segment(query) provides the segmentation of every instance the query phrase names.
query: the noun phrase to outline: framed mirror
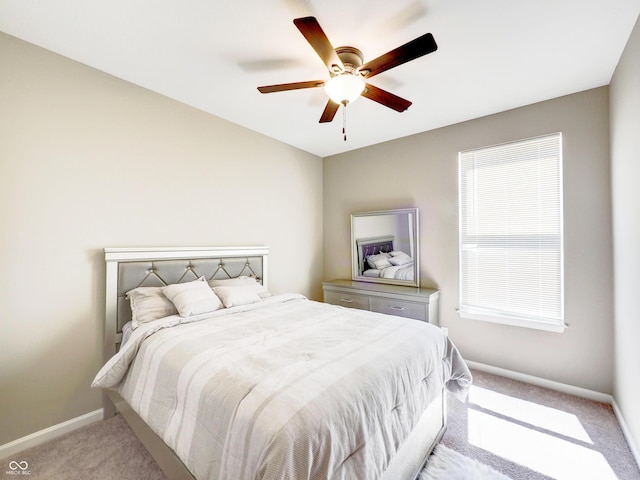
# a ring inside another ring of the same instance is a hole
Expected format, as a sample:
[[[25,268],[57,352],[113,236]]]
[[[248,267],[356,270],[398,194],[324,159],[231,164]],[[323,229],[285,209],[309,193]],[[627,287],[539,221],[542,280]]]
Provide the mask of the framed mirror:
[[[401,209],[353,213],[351,219],[352,280],[412,286],[419,287],[419,256],[418,251],[419,239],[418,208]]]

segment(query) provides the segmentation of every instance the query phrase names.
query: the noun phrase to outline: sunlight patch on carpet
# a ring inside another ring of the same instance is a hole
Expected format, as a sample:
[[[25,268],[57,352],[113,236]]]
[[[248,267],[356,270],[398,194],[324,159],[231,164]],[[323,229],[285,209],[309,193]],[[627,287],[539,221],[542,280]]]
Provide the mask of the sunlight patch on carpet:
[[[469,403],[519,421],[584,442],[594,444],[576,415],[560,410],[510,396],[472,385],[469,392]]]
[[[573,480],[577,478],[595,478],[599,480],[617,480],[617,477],[603,455],[588,444],[563,438],[546,433],[491,415],[470,409],[468,413],[468,439],[469,443],[489,452],[558,480]]]

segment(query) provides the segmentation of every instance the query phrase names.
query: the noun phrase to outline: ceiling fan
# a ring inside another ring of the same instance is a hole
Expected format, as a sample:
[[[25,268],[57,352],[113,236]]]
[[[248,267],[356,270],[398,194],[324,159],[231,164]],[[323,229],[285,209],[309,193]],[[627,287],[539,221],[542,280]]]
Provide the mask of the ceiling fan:
[[[412,102],[367,83],[368,79],[383,72],[437,50],[437,45],[431,33],[423,35],[370,61],[363,63],[363,54],[359,49],[349,46],[334,48],[314,16],[293,19],[293,22],[324,63],[330,73],[330,79],[298,82],[257,87],[261,93],[269,93],[324,86],[329,98],[328,102],[320,118],[320,123],[332,122],[340,105],[346,106],[362,96],[399,112],[405,111]]]

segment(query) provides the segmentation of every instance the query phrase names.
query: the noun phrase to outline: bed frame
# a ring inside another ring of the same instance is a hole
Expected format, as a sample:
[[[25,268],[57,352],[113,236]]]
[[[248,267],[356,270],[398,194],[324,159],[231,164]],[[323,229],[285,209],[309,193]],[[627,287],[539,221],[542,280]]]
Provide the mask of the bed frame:
[[[207,280],[233,278],[244,275],[254,275],[268,288],[268,258],[269,248],[265,246],[244,247],[129,248],[105,248],[106,278],[105,353],[105,362],[117,352],[122,340],[122,327],[132,318],[129,303],[125,298],[126,292],[139,286],[160,286],[191,281],[204,275]],[[414,480],[422,469],[428,457],[441,438],[446,428],[446,392],[443,388],[438,398],[432,402],[390,463],[380,480]],[[105,419],[120,413],[170,480],[196,480],[173,451],[133,410],[117,392],[105,389],[103,397]]]

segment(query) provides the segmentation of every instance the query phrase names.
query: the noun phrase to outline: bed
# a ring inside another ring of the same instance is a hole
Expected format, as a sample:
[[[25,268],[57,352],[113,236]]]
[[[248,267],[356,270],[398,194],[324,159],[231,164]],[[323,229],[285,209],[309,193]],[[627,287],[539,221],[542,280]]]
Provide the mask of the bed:
[[[361,479],[406,480],[415,478],[446,428],[446,389],[463,395],[472,378],[457,349],[437,327],[413,320],[314,302],[298,294],[271,295],[268,291],[268,247],[239,247],[235,248],[104,249],[107,269],[106,302],[105,363],[92,385],[105,391],[105,418],[120,412],[170,479]],[[125,296],[127,292],[159,288],[179,312],[139,323],[123,344],[123,328],[135,319],[142,320],[140,307]],[[204,294],[206,285],[223,305],[211,312],[197,310],[207,302],[182,301],[196,290]]]
[[[394,249],[394,236],[381,236],[379,237],[356,239],[356,244],[358,252],[358,264],[362,276],[372,278],[380,278],[413,281],[415,271],[413,258],[408,253]]]

